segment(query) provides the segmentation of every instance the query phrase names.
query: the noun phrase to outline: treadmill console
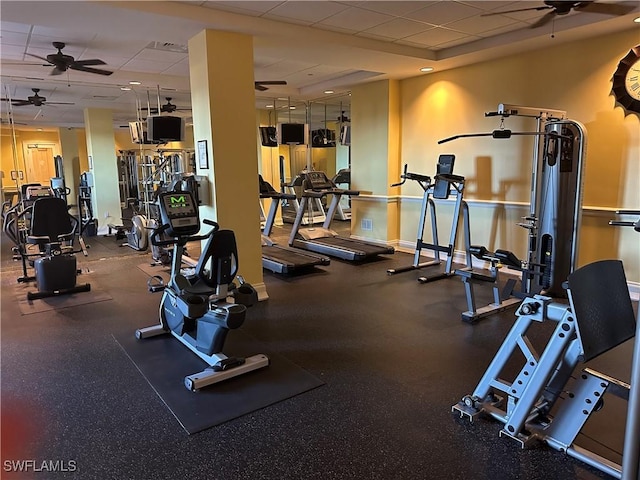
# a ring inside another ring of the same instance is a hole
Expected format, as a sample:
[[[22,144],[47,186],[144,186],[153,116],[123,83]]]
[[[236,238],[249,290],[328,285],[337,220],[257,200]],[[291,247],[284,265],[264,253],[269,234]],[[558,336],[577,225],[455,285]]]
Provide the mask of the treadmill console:
[[[200,223],[197,205],[192,193],[187,191],[182,191],[178,192],[165,192],[161,193],[158,199],[162,225],[168,225],[166,233],[173,237],[188,236],[197,234],[200,228]]]
[[[306,178],[307,188],[313,190],[324,190],[331,189],[335,188],[335,184],[328,178],[324,172],[318,171],[310,171],[305,174]]]

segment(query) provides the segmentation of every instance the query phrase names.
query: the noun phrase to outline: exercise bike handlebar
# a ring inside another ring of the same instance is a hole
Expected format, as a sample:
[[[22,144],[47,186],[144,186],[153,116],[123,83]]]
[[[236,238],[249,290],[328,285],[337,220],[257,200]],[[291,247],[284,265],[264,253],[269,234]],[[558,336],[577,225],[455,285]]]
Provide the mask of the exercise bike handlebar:
[[[153,246],[166,246],[175,244],[179,242],[198,241],[207,239],[221,228],[217,222],[207,219],[203,219],[203,223],[213,227],[210,231],[202,235],[187,235],[176,237],[166,240],[160,240],[158,237],[167,230],[170,226],[169,224],[165,224],[153,230],[150,239]]]

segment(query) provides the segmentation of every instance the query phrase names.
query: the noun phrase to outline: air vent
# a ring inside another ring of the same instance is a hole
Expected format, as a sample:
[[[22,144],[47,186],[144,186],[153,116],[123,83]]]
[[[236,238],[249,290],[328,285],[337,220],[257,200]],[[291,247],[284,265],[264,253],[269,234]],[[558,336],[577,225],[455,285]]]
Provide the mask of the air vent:
[[[188,53],[188,46],[184,45],[175,44],[170,42],[166,42],[152,41],[146,47],[146,48],[154,50],[167,51],[181,53]]]

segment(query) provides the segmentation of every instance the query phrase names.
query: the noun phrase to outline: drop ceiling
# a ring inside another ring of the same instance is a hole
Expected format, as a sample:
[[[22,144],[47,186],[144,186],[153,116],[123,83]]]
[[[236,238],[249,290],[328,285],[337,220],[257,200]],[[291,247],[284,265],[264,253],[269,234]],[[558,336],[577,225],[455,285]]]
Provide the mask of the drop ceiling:
[[[547,11],[541,9],[487,16],[507,10],[545,6],[542,1],[186,1],[164,2],[109,1],[93,2],[77,1],[33,2],[1,0],[0,7],[0,67],[3,98],[26,99],[37,87],[48,102],[67,102],[73,105],[14,106],[2,101],[2,121],[7,123],[10,112],[13,123],[45,127],[82,126],[84,108],[112,108],[115,126],[136,119],[138,105],[145,110],[171,98],[171,103],[186,110],[175,113],[188,117],[190,108],[188,40],[204,28],[239,32],[254,36],[254,75],[256,80],[286,80],[287,86],[271,86],[265,92],[256,92],[256,106],[291,114],[290,106],[302,113],[309,104],[313,115],[333,117],[340,109],[348,111],[350,88],[360,83],[384,79],[400,79],[420,75],[419,68],[429,65],[438,71],[545,46],[633,28],[632,20],[640,13],[639,2],[596,2],[622,4],[628,7],[625,16],[573,11],[540,27],[531,28]],[[61,75],[49,75],[53,68],[32,55],[43,57],[56,52],[51,42],[65,42],[63,53],[78,60],[99,58],[107,64],[97,67],[115,72],[106,76],[70,70]]]

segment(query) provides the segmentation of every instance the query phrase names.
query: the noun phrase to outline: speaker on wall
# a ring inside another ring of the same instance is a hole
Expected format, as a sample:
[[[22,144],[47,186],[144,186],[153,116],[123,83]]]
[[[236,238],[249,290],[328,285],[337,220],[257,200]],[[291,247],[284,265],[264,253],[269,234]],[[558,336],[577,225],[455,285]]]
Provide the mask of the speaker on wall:
[[[278,146],[277,131],[276,127],[272,126],[262,126],[259,127],[261,142],[262,146],[270,147],[274,147]]]
[[[350,129],[350,125],[342,125],[340,133],[340,143],[347,146],[351,144],[350,134],[351,130]]]

